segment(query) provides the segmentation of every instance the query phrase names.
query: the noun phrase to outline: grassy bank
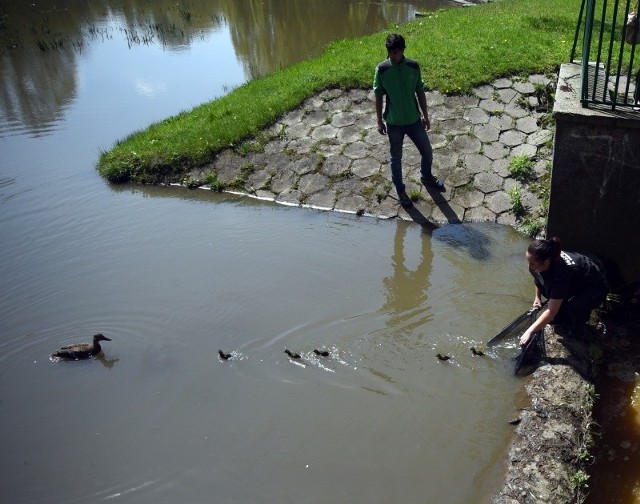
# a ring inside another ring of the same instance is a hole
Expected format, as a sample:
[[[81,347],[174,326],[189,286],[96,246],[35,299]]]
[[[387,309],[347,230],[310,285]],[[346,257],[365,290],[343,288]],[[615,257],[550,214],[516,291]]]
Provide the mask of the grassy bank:
[[[379,33],[368,37],[339,41],[329,45],[323,55],[243,85],[226,96],[155,124],[120,141],[110,151],[101,153],[98,165],[99,173],[112,182],[138,182],[151,183],[178,177],[183,173],[210,160],[217,152],[255,135],[285,112],[294,108],[306,98],[327,87],[371,87],[375,65],[385,57],[384,40],[386,33]],[[552,72],[562,63],[568,61],[581,0],[502,0],[481,6],[441,11],[393,29],[404,34],[407,41],[407,55],[421,62],[425,81],[428,87],[448,94],[469,92],[474,86],[508,75]]]

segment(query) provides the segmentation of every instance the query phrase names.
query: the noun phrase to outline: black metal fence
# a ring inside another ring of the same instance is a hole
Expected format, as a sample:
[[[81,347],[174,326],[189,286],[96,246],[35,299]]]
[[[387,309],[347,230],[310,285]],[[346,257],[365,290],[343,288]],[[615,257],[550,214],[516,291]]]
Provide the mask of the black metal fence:
[[[639,28],[640,22],[636,22],[634,28],[628,29],[626,25],[629,17],[633,12],[638,13],[638,0],[583,0],[581,6],[571,54],[571,62],[580,63],[582,84],[581,105],[598,104],[614,110],[618,107],[636,107],[640,106],[640,40]],[[580,48],[579,60],[576,60],[576,52]],[[635,62],[637,52],[639,61]]]

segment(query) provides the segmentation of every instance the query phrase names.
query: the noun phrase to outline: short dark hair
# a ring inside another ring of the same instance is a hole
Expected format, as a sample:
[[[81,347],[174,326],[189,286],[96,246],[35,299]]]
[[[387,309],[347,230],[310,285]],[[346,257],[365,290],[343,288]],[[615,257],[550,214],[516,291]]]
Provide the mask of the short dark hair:
[[[547,240],[543,239],[535,240],[530,244],[527,251],[539,262],[541,263],[548,259],[552,261],[559,259],[561,251],[561,244],[559,238],[555,237]]]
[[[402,35],[396,33],[392,33],[387,36],[386,41],[386,46],[387,50],[404,50],[406,47],[405,41]]]

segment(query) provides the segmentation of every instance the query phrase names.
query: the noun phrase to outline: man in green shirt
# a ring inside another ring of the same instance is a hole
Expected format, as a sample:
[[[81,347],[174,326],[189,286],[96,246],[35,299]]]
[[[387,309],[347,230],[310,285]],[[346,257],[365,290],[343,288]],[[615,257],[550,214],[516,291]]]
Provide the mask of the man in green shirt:
[[[418,62],[404,57],[405,41],[401,34],[389,34],[386,40],[388,59],[380,63],[376,68],[373,87],[376,101],[377,128],[380,134],[388,135],[390,144],[390,164],[392,179],[402,206],[409,207],[412,203],[406,192],[402,172],[402,153],[404,137],[408,136],[416,146],[421,156],[421,181],[428,188],[445,191],[444,184],[432,174],[432,147],[426,132],[430,127],[424,86]]]

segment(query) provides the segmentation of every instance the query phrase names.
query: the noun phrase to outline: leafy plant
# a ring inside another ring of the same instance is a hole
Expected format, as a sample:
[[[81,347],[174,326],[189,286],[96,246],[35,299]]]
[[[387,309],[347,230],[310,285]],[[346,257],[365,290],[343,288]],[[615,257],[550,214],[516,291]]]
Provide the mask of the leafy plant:
[[[525,212],[525,208],[522,202],[522,194],[520,188],[517,186],[515,186],[508,190],[508,194],[511,199],[512,211],[516,217],[521,217]]]
[[[512,158],[509,164],[508,170],[511,175],[515,178],[519,180],[526,180],[530,178],[533,172],[534,162],[528,155],[524,154],[520,154]]]
[[[424,197],[420,191],[420,190],[415,189],[411,189],[408,194],[411,201],[416,202],[420,201],[424,199]]]
[[[540,217],[534,218],[526,217],[518,229],[523,234],[528,237],[533,238],[537,237],[542,229],[544,228],[545,222],[544,218]]]
[[[205,183],[209,186],[211,191],[221,192],[224,190],[225,186],[224,182],[219,179],[216,173],[212,171],[207,174],[205,178]]]
[[[575,474],[571,476],[570,481],[571,485],[575,488],[579,488],[581,489],[588,488],[588,481],[590,477],[586,472],[582,470],[578,470]]]

